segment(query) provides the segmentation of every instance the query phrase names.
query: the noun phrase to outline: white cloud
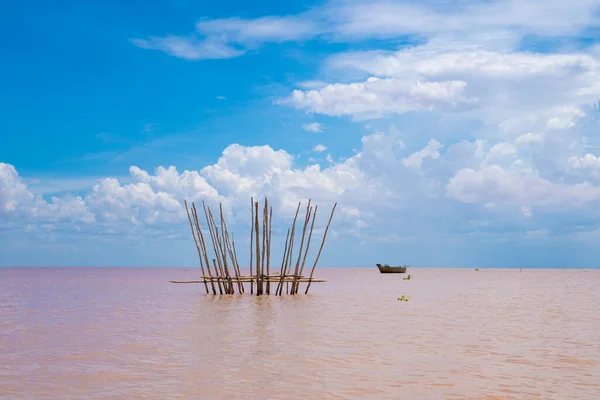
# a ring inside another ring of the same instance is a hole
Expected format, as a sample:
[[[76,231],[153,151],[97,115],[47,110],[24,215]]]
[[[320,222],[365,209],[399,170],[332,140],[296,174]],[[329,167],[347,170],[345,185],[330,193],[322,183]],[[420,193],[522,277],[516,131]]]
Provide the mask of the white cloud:
[[[95,224],[115,232],[127,232],[134,228],[141,235],[145,226],[167,226],[185,221],[184,199],[191,201],[205,201],[213,206],[222,203],[226,213],[238,220],[241,211],[246,210],[249,197],[268,196],[278,215],[287,218],[293,215],[298,201],[312,198],[315,203],[326,206],[340,200],[341,211],[339,218],[342,225],[358,228],[365,228],[377,215],[367,210],[390,202],[394,195],[390,183],[400,175],[390,176],[383,166],[391,162],[399,168],[405,169],[394,152],[404,150],[404,146],[395,133],[389,136],[379,133],[363,138],[363,150],[352,157],[336,163],[328,154],[329,167],[322,169],[318,164],[299,169],[293,165],[295,158],[292,154],[266,146],[247,147],[235,144],[228,146],[215,164],[206,166],[198,171],[178,171],[174,166],[158,167],[152,174],[135,166],[130,167],[130,183],[122,183],[118,179],[109,177],[100,180],[88,190],[85,196],[73,198],[68,196],[53,199],[51,203],[35,199],[11,165],[2,164],[2,173],[10,179],[3,179],[0,207],[10,213],[23,213],[30,216],[30,225],[72,219]],[[315,151],[326,151],[317,146]]]
[[[433,138],[420,150],[408,147],[401,137],[406,133],[392,127],[388,133],[378,132],[362,137],[362,147],[352,157],[336,162],[328,153],[326,169],[316,164],[301,168],[294,165],[295,155],[266,146],[247,147],[236,144],[228,146],[216,163],[197,170],[178,171],[174,166],[160,167],[151,172],[131,166],[128,184],[111,177],[99,180],[83,197],[63,196],[45,200],[32,194],[13,166],[6,164],[1,165],[0,218],[21,224],[24,229],[55,229],[50,227],[67,221],[69,228],[81,231],[82,226],[93,227],[104,234],[143,236],[158,232],[166,237],[184,228],[186,216],[182,200],[205,201],[213,207],[221,203],[233,227],[246,224],[249,198],[268,196],[280,223],[292,217],[298,201],[309,199],[326,208],[338,200],[340,213],[336,219],[336,233],[358,237],[385,237],[399,224],[414,230],[416,235],[451,229],[471,231],[494,228],[496,214],[508,213],[516,221],[530,220],[522,231],[550,229],[532,215],[564,215],[575,210],[591,220],[600,223],[600,215],[589,211],[600,203],[600,182],[587,183],[590,173],[584,171],[600,164],[594,155],[566,157],[565,162],[572,171],[564,170],[562,175],[544,177],[528,160],[522,163],[506,162],[504,166],[493,164],[491,154],[501,157],[519,155],[519,149],[504,141],[495,144],[480,140],[458,142],[446,147]],[[585,172],[580,182],[566,183],[564,177],[575,172]],[[477,219],[486,222],[476,226],[462,222]]]
[[[358,2],[331,2],[328,16],[336,23],[333,28],[338,36],[390,38],[402,34],[431,34],[442,32],[460,33],[478,31],[502,31],[510,28],[521,33],[568,35],[576,32],[586,26],[597,23],[595,13],[598,2],[593,0],[577,0],[569,4],[556,0],[547,1],[537,0],[519,0],[511,2],[494,0],[486,2],[464,2],[456,3],[457,7],[449,7],[446,3],[434,2],[415,3],[400,1],[378,1],[366,3]]]
[[[570,157],[568,161],[570,166],[573,168],[578,169],[600,170],[600,158],[591,154],[587,154],[582,157],[578,157],[576,156]]]
[[[4,163],[0,163],[0,211],[4,214],[11,214],[15,213],[21,204],[33,202],[34,196],[28,191],[27,186],[21,180],[15,167],[9,164]]]
[[[437,140],[432,139],[428,143],[423,149],[412,154],[408,157],[403,159],[402,162],[406,167],[418,170],[420,170],[424,159],[427,158],[436,159],[440,156],[439,149],[443,146]]]
[[[529,132],[520,136],[514,141],[517,146],[535,144],[543,142],[545,136],[541,133],[535,133]]]
[[[181,37],[170,35],[165,37],[152,37],[148,39],[132,39],[131,42],[138,47],[145,49],[160,50],[170,55],[189,60],[214,59],[220,59],[237,57],[242,55],[245,51],[230,46],[224,42],[210,39],[200,40],[193,37]]]
[[[520,136],[524,129],[541,133],[548,129],[562,130],[571,128],[586,115],[585,109],[595,108],[600,95],[600,52],[544,53],[531,53],[517,50],[510,46],[502,49],[486,49],[485,44],[453,40],[442,37],[432,39],[423,45],[409,46],[395,52],[383,51],[353,52],[332,56],[326,64],[331,75],[368,76],[366,81],[332,84],[313,90],[294,90],[286,100],[281,103],[327,115],[349,115],[361,118],[372,118],[421,110],[435,110],[460,114],[470,118],[477,117],[487,124],[499,127],[505,132],[517,131]],[[414,86],[430,89],[437,86],[436,97],[427,97],[428,89],[416,93],[409,88]]]
[[[304,89],[320,89],[326,86],[327,86],[328,83],[323,81],[313,80],[308,80],[310,81],[305,81],[299,82],[296,84],[300,87]]]
[[[318,123],[319,122],[315,122],[313,123],[305,124],[303,125],[303,129],[308,132],[313,132],[317,133],[318,132],[322,132],[323,127],[322,124]]]
[[[463,94],[466,83],[461,81],[424,82],[393,79],[383,79],[372,77],[363,82],[344,84],[331,84],[319,90],[311,90],[307,91],[295,90],[289,98],[279,100],[279,104],[287,104],[300,109],[304,109],[314,112],[334,116],[351,115],[357,118],[377,118],[389,113],[403,113],[411,111],[438,109],[451,109],[462,103],[469,103],[475,100],[465,98]]]
[[[323,152],[328,149],[327,148],[327,147],[321,144],[317,144],[313,149],[313,151],[318,152]]]
[[[112,223],[125,220],[134,223],[150,223],[169,222],[180,219],[183,214],[183,210],[180,203],[173,194],[162,191],[156,191],[149,183],[143,182],[122,185],[115,178],[106,178],[93,187],[93,192],[86,197],[86,201],[96,213],[98,219],[108,223]]]
[[[255,48],[265,42],[274,42],[279,43],[294,40],[309,39],[318,29],[313,21],[295,17],[267,16],[255,19],[228,18],[211,20],[200,20],[196,25],[196,32],[186,36],[169,35],[162,37],[155,36],[145,39],[130,39],[133,44],[141,48],[159,50],[173,56],[189,60],[216,59],[233,58],[243,55],[249,49]]]
[[[515,154],[516,153],[516,149],[512,144],[506,143],[498,143],[491,147],[490,152],[489,150],[488,156],[490,156],[501,155],[499,156]]]
[[[255,19],[230,18],[201,21],[196,24],[197,32],[208,37],[217,36],[225,36],[228,41],[236,43],[257,44],[264,42],[281,42],[293,40],[300,40],[312,37],[318,28],[315,22],[310,20],[291,16],[268,16]]]
[[[495,0],[482,3],[460,2],[459,9],[436,2],[415,3],[402,1],[384,0],[371,2],[343,1],[333,0],[297,15],[277,16],[262,16],[254,19],[230,18],[200,20],[196,25],[196,31],[188,36],[177,36],[155,37],[148,39],[134,39],[133,43],[144,48],[156,48],[174,56],[190,59],[236,57],[244,52],[237,47],[254,48],[265,42],[279,43],[292,40],[297,41],[319,38],[330,41],[355,41],[375,38],[384,39],[414,34],[431,37],[442,34],[485,41],[489,46],[495,43],[518,42],[518,37],[527,34],[554,36],[572,35],[589,26],[598,26],[598,20],[595,13],[598,5],[597,0],[577,0],[567,3],[557,0],[519,0],[510,2]],[[205,57],[210,53],[214,57]]]
[[[394,52],[371,51],[342,54],[332,57],[327,64],[332,68],[355,68],[373,75],[401,78],[412,76],[443,78],[449,75],[465,74],[488,79],[513,79],[521,81],[536,77],[555,76],[569,73],[574,70],[589,71],[596,70],[599,65],[598,60],[591,55],[578,53],[564,54],[490,51],[482,48],[480,44],[463,43],[438,39],[424,45],[411,47]]]
[[[82,198],[68,195],[63,197],[59,197],[53,196],[49,203],[40,196],[35,196],[30,190],[18,173],[15,167],[9,164],[4,163],[0,163],[0,218],[14,219],[24,222],[33,220],[54,221],[65,220],[75,222],[91,223],[95,220],[94,216],[88,209]]]
[[[572,156],[568,158],[566,168],[566,178],[578,182],[591,182],[596,184],[600,184],[600,157],[588,153],[582,156]]]
[[[478,170],[468,168],[460,170],[452,177],[447,186],[448,195],[457,200],[467,203],[476,203],[483,204],[490,203],[511,206],[573,206],[600,201],[600,187],[586,183],[571,185],[556,183],[540,177],[534,172],[527,173],[511,170],[506,170],[496,165],[491,165]]]

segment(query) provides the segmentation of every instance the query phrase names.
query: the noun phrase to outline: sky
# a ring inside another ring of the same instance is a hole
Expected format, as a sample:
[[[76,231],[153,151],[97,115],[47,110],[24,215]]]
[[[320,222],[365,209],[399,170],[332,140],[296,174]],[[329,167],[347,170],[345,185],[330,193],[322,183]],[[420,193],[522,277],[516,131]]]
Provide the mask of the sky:
[[[431,267],[597,268],[600,257],[600,121],[600,0],[529,0],[323,1],[201,2],[188,0],[83,2],[62,0],[9,2],[0,6],[0,266],[193,266],[199,263],[184,209],[184,200],[223,209],[236,241],[241,265],[248,264],[250,198],[268,198],[273,208],[273,258],[281,257],[281,248],[299,202],[319,204],[314,240],[319,240],[335,201],[337,207],[319,265],[368,267],[378,263]]]

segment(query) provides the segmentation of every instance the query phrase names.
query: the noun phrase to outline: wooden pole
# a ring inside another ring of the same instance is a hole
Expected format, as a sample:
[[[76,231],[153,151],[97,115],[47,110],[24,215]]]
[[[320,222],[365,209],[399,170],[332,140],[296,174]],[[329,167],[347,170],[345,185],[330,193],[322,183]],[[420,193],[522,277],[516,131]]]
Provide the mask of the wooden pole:
[[[305,250],[301,268],[298,276],[302,276],[307,256],[309,251],[311,240],[312,235],[315,222],[318,208],[318,204],[315,208],[314,213],[312,219],[311,228],[309,233],[307,245]],[[299,282],[296,288],[296,292],[297,292],[299,287]]]
[[[265,262],[267,257],[265,257],[266,252],[267,240],[267,206],[263,203],[262,234],[262,250],[261,252],[262,256],[260,259],[261,263],[260,264],[260,268],[261,284],[262,284],[264,273],[265,275]],[[264,202],[266,203],[266,197]]]
[[[290,244],[289,245],[288,256],[286,268],[286,276],[290,275],[291,265],[292,263],[293,251],[295,239],[295,229],[296,221],[299,209],[301,205],[301,201],[298,206],[298,207],[294,221],[292,227]],[[286,282],[286,294],[289,294],[289,282]]]
[[[239,279],[240,274],[237,268],[237,262],[232,251],[230,237],[228,231],[226,222],[223,213],[222,204],[219,205],[220,209],[221,229],[223,237],[224,245],[226,254],[224,254],[225,259],[228,253],[230,257],[232,264],[232,268],[236,277],[238,284],[238,289],[240,294],[244,293],[243,292],[243,287],[241,282]]]
[[[228,276],[228,274],[224,268],[222,263],[221,256],[219,249],[218,231],[216,230],[216,226],[214,226],[214,219],[212,219],[212,213],[208,214],[210,210],[207,211],[207,208],[203,200],[203,207],[211,238],[213,245],[213,249],[215,253],[217,264],[219,268],[221,275]],[[231,288],[228,281],[224,279],[224,289],[227,294],[231,294]]]
[[[252,276],[253,268],[252,270],[253,255],[254,225],[254,201],[252,196],[251,199],[251,229],[250,240],[251,238],[250,245],[250,267],[249,265],[250,270],[249,272],[250,276]],[[250,282],[251,288],[251,294],[253,294],[253,283],[252,281]]]
[[[194,231],[194,228],[186,200],[184,200],[184,203],[190,226],[190,227],[195,245],[196,245],[197,251],[199,257],[202,274],[204,276],[206,275],[203,264],[202,260],[202,256],[201,252],[200,247],[196,238],[196,235]],[[208,285],[205,281],[205,287],[207,295],[209,292]]]
[[[255,223],[256,247],[256,253],[257,287],[257,291],[256,289],[257,296],[262,295],[262,280],[260,276],[260,261],[261,257],[260,252],[260,244],[259,237],[260,233],[259,229],[258,208],[258,202],[255,202],[254,206],[255,214],[255,218],[254,225]]]
[[[241,277],[241,272],[238,260],[237,255],[234,237],[232,233],[232,238],[231,242],[237,268],[238,273]],[[245,288],[242,282],[242,292],[246,293],[245,292]]]
[[[310,204],[312,199],[309,199],[305,218],[305,222],[303,228],[302,237],[298,254],[298,257],[295,268],[294,273],[296,280],[298,276],[302,254],[306,231],[307,226],[310,219],[311,214],[312,210]],[[295,283],[292,283],[292,287],[291,294],[295,294]]]
[[[325,242],[329,227],[331,223],[332,218],[334,214],[335,209],[337,205],[336,201],[333,208],[324,234],[320,248],[312,268],[308,284],[306,289],[305,294],[307,294],[311,285],[311,281],[313,277],[314,271],[322,250]]]
[[[206,276],[204,277],[199,277],[204,279],[203,280],[181,281],[168,281],[171,283],[204,283],[204,280],[208,279],[210,277]],[[249,279],[254,279],[254,275],[253,277],[247,276],[240,276],[240,279],[244,282],[248,282],[251,280]],[[278,282],[279,278],[278,276],[273,276],[269,278],[267,279],[269,279],[274,283]],[[326,280],[320,279],[312,279],[312,282],[327,282]],[[298,282],[308,282],[310,278],[302,278],[298,280],[300,281]],[[293,280],[293,277],[288,277],[287,280],[289,281]],[[223,278],[218,278],[221,279]]]
[[[230,290],[229,288],[228,281],[223,273],[221,266],[217,266],[217,262],[216,261],[215,258],[212,259],[215,270],[218,268],[220,274],[218,278],[221,283],[222,280],[223,288],[225,294],[230,294]]]
[[[192,203],[192,211],[197,231],[200,238],[200,241],[202,248],[206,265],[210,275],[211,275],[210,270],[210,264],[207,251],[203,233],[200,225],[198,217],[196,208],[194,203]],[[220,281],[217,279],[217,284],[219,289],[219,293],[223,295],[223,292]],[[216,292],[214,289],[214,283],[211,279],[211,283],[213,286],[213,292],[216,296]],[[215,268],[215,276],[218,276],[218,272]]]
[[[292,226],[290,234],[290,239],[287,252],[284,272],[281,277],[281,281],[280,294],[282,294],[284,278],[289,272],[289,267],[292,253],[293,249],[293,245],[295,229],[295,225],[301,204],[301,202],[299,202],[295,216]]]
[[[270,263],[271,247],[272,225],[272,207],[270,207],[269,220],[268,226],[267,247],[267,275],[270,276]],[[268,280],[267,283],[267,294],[270,294],[270,280]]]
[[[290,234],[290,230],[288,227],[286,238],[282,260],[281,270],[280,271],[280,277],[281,281],[278,284],[276,288],[275,294],[277,295],[281,295],[280,288],[282,285],[283,281],[285,277],[285,266],[288,244],[288,242]]]
[[[170,281],[174,283],[203,283],[207,294],[209,291],[209,281],[213,294],[217,295],[217,286],[220,294],[235,294],[235,280],[240,294],[245,292],[245,283],[249,281],[252,295],[256,283],[256,295],[271,294],[271,283],[276,284],[274,295],[282,295],[284,283],[288,294],[298,294],[301,283],[307,282],[306,295],[312,283],[325,281],[312,278],[323,249],[337,204],[335,203],[326,227],[319,250],[308,278],[303,275],[312,240],[318,210],[318,206],[311,206],[312,200],[308,201],[297,258],[294,253],[297,220],[302,203],[299,202],[291,227],[287,232],[280,272],[272,276],[270,261],[271,254],[273,209],[269,204],[268,198],[265,196],[262,212],[262,230],[259,224],[259,202],[251,198],[250,267],[250,273],[247,277],[242,275],[237,255],[234,236],[229,232],[222,204],[219,204],[220,229],[211,210],[203,201],[204,213],[215,256],[210,263],[206,244],[195,204],[191,201],[191,206],[184,200],[188,220],[199,258],[202,275],[201,280],[187,281]],[[310,230],[306,238],[309,222]]]
[[[224,240],[223,234],[222,230],[220,235],[219,230],[214,220],[214,217],[209,207],[208,212],[215,234],[216,239],[217,247],[219,251],[217,254],[217,259],[221,264],[227,278],[229,289],[229,294],[233,294],[235,293],[231,276],[228,266],[227,257],[223,244]]]

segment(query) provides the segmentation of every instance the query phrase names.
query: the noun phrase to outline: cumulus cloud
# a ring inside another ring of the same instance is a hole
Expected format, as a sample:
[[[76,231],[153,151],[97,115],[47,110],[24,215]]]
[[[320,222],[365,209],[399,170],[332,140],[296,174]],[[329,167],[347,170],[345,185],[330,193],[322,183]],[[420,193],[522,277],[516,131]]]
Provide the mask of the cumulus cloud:
[[[425,148],[412,154],[408,157],[403,159],[402,162],[406,167],[419,170],[420,169],[425,158],[437,159],[440,154],[438,150],[442,147],[441,143],[434,139],[430,140]]]
[[[306,91],[294,90],[290,98],[279,100],[279,104],[287,104],[300,109],[304,109],[314,112],[334,116],[351,115],[358,118],[377,118],[390,113],[402,113],[413,111],[453,108],[462,103],[469,103],[477,100],[466,98],[463,93],[467,83],[460,81],[424,82],[395,79],[382,79],[372,76],[368,81],[348,84],[331,84],[319,90],[312,90]]]
[[[246,210],[249,197],[261,198],[267,195],[277,213],[285,219],[293,216],[298,201],[304,201],[310,198],[316,203],[328,206],[340,200],[340,222],[349,229],[368,227],[381,216],[368,208],[394,205],[395,189],[403,184],[397,177],[414,175],[401,161],[401,155],[411,156],[395,130],[391,135],[379,133],[363,137],[363,149],[352,157],[336,162],[328,155],[328,168],[321,168],[318,164],[301,167],[294,166],[295,156],[283,150],[276,150],[268,146],[247,147],[236,144],[228,146],[216,163],[197,170],[178,171],[175,166],[158,167],[152,173],[132,165],[129,170],[131,183],[122,183],[116,178],[109,177],[101,179],[89,189],[83,197],[66,196],[47,202],[33,196],[12,165],[2,164],[3,181],[0,206],[4,215],[19,213],[27,214],[33,223],[41,224],[51,220],[63,220],[74,219],[82,222],[104,226],[115,232],[122,232],[147,226],[166,226],[181,222],[186,218],[182,200],[205,201],[210,205],[223,204],[224,210],[236,220]],[[315,151],[324,152],[325,146],[315,146]],[[434,140],[428,148],[436,147]]]
[[[582,157],[578,157],[576,156],[570,157],[568,161],[570,166],[575,169],[600,170],[600,158],[594,155],[588,153]]]
[[[327,148],[327,147],[321,144],[317,144],[313,149],[313,151],[318,152],[323,152],[328,149]]]
[[[28,190],[26,185],[21,180],[15,167],[9,164],[4,163],[0,163],[0,212],[6,215],[16,213],[19,205],[33,202],[34,197]]]
[[[515,145],[519,146],[522,145],[526,145],[535,144],[543,142],[545,136],[541,133],[535,133],[529,132],[527,133],[519,136],[515,141]]]
[[[448,196],[466,203],[495,204],[514,206],[568,206],[579,205],[600,201],[600,187],[586,183],[573,185],[568,185],[552,182],[546,179],[539,177],[536,173],[511,170],[506,170],[493,164],[479,170],[469,169],[460,169],[449,182],[447,186]]]
[[[322,114],[339,116],[346,115],[361,118],[373,118],[422,110],[436,110],[461,114],[471,118],[476,115],[487,124],[495,125],[508,132],[515,128],[536,131],[552,129],[569,129],[586,116],[586,109],[594,108],[600,95],[600,86],[597,82],[600,75],[600,52],[545,53],[535,53],[520,51],[513,48],[487,49],[480,43],[471,44],[445,38],[438,38],[421,45],[409,46],[395,52],[383,51],[352,52],[332,56],[325,65],[338,76],[342,70],[369,76],[363,81],[330,84],[317,89],[295,90],[280,103]]]
[[[245,146],[234,144],[225,148],[217,162],[197,170],[178,170],[175,166],[159,167],[150,172],[135,166],[130,167],[128,184],[111,177],[100,179],[80,197],[67,195],[48,199],[33,195],[13,165],[0,164],[0,219],[23,222],[20,227],[45,226],[54,223],[69,222],[71,228],[92,227],[115,235],[136,232],[139,236],[164,229],[184,229],[186,216],[182,201],[205,201],[212,206],[222,204],[234,229],[237,223],[246,224],[249,198],[268,196],[280,223],[293,217],[298,202],[310,198],[317,204],[327,207],[338,201],[339,209],[335,231],[358,236],[366,234],[373,238],[394,233],[397,226],[412,227],[415,235],[433,229],[446,229],[445,224],[453,220],[457,228],[469,232],[493,225],[493,219],[484,225],[471,225],[461,219],[485,218],[480,213],[498,213],[500,209],[510,214],[530,219],[536,213],[560,215],[580,208],[587,218],[600,220],[600,216],[588,211],[600,203],[600,182],[591,180],[592,172],[598,170],[598,158],[590,154],[567,157],[563,176],[578,173],[579,181],[568,183],[560,177],[545,176],[530,163],[509,161],[523,156],[516,145],[504,142],[495,144],[480,140],[464,141],[445,146],[433,138],[421,149],[410,148],[402,139],[404,132],[392,127],[387,133],[377,132],[363,137],[361,149],[353,156],[336,162],[329,154],[326,169],[316,164],[303,167],[295,165],[296,158],[293,154],[266,146]],[[549,227],[539,225],[527,225],[527,230],[541,230]]]
[[[0,163],[0,218],[24,221],[40,220],[50,222],[65,220],[74,222],[91,223],[95,221],[94,215],[89,210],[87,206],[81,197],[68,195],[63,197],[52,196],[50,201],[46,201],[43,197],[34,195],[30,190],[13,165],[4,163]]]
[[[553,76],[570,73],[575,70],[590,71],[598,69],[598,60],[591,55],[580,53],[564,54],[494,51],[487,50],[479,45],[437,39],[424,45],[411,47],[394,52],[371,51],[342,54],[333,57],[328,61],[331,68],[355,68],[375,75],[402,78],[410,76],[444,77],[449,75],[466,74],[489,79],[513,79],[519,81],[527,80],[534,77]]]

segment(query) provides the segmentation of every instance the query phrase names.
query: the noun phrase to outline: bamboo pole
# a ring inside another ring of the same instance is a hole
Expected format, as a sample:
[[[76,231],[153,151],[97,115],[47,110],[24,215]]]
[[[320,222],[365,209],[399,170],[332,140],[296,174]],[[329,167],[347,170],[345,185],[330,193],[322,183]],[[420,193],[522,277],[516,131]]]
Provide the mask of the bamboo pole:
[[[218,288],[220,294],[236,294],[234,280],[240,294],[246,292],[244,283],[249,282],[252,295],[256,284],[256,295],[271,294],[271,283],[276,284],[274,295],[282,295],[284,283],[288,294],[298,294],[300,283],[308,283],[305,294],[307,294],[312,282],[323,282],[314,278],[314,272],[321,255],[337,204],[334,205],[309,277],[303,275],[312,242],[312,236],[319,206],[312,206],[312,199],[308,201],[297,257],[294,252],[298,217],[302,201],[298,204],[291,228],[287,232],[280,272],[272,273],[270,264],[272,237],[273,208],[269,204],[268,197],[264,199],[261,222],[259,222],[259,202],[251,198],[250,269],[248,277],[242,275],[238,259],[234,236],[229,232],[222,204],[219,204],[220,228],[211,209],[203,202],[204,213],[214,252],[211,265],[203,232],[194,201],[190,205],[184,200],[190,228],[199,258],[202,274],[201,281],[170,281],[174,283],[203,283],[207,294],[209,291],[208,281],[215,296]],[[306,238],[309,222],[310,230]],[[262,223],[262,230],[259,224]]]
[[[202,248],[206,265],[210,275],[212,275],[210,272],[210,263],[208,257],[208,253],[207,251],[203,233],[198,219],[197,211],[196,207],[194,203],[192,203],[192,211],[197,231],[200,238],[200,241]],[[223,290],[220,281],[216,281],[219,289],[219,293],[223,295]],[[213,286],[213,292],[216,296],[216,292],[215,290],[213,281],[211,279],[211,283]],[[215,268],[215,276],[218,276],[218,272]]]
[[[213,264],[214,269],[215,267],[216,274],[219,278],[225,275],[224,274],[218,249],[216,245],[216,241],[214,235],[214,231],[210,220],[206,211],[206,208],[203,203],[204,210],[205,214],[205,218],[211,239],[211,242],[213,246],[214,257],[217,258],[212,258]],[[226,281],[220,280],[223,286],[224,295],[229,293],[228,285]]]
[[[280,276],[281,280],[283,280],[285,276],[285,264],[287,252],[289,236],[290,236],[290,230],[288,227],[286,238],[282,260],[282,263],[280,272]],[[282,285],[282,281],[277,285],[275,293],[277,295],[281,295],[280,290],[280,286]]]
[[[215,269],[219,272],[219,276],[223,275],[223,272],[220,258],[219,253],[216,242],[215,235],[211,221],[209,217],[205,203],[204,204],[204,200],[202,203],[206,221],[214,251],[216,259],[218,262],[218,269],[215,265]],[[224,289],[227,294],[227,289],[224,282]],[[213,265],[215,264],[213,261]]]
[[[231,238],[231,245],[233,253],[233,255],[235,259],[236,266],[238,275],[241,277],[242,276],[241,271],[238,260],[237,255],[237,251],[236,251],[234,235],[232,233]],[[242,283],[242,293],[245,293],[245,287]]]
[[[293,254],[296,236],[296,220],[295,218],[292,228],[292,234],[290,244],[290,248],[288,253],[288,257],[286,271],[286,276],[291,276],[291,270],[293,259]],[[289,286],[289,281],[286,281],[286,294],[289,294],[290,284]],[[300,201],[297,211],[296,218],[298,214],[299,216],[299,209],[301,205]]]
[[[284,277],[288,274],[289,270],[289,262],[290,262],[293,249],[293,245],[295,229],[295,225],[301,204],[301,202],[299,202],[295,216],[292,226],[290,236],[290,240],[288,246],[287,256],[286,257],[284,273],[282,275],[281,286],[279,290],[279,294],[282,295]]]
[[[198,247],[200,252],[199,254],[200,258],[201,266],[205,265],[204,264],[201,253],[204,253],[205,250],[202,243],[201,236],[202,233],[199,227],[197,220],[197,216],[194,209],[194,205],[192,202],[191,211],[191,219],[193,222],[194,227],[191,228],[193,232],[195,227],[196,231],[196,235],[198,239]],[[210,280],[212,291],[213,289],[213,294],[216,294],[215,285],[213,279]],[[210,268],[210,265],[206,265],[207,271],[209,276],[213,275]],[[193,234],[194,236],[194,231]]]
[[[202,280],[180,281],[172,280],[168,282],[172,283],[204,283],[204,279]],[[248,282],[254,278],[254,276],[241,276],[240,279],[244,282]],[[278,276],[272,276],[267,278],[273,283],[278,282],[279,278]],[[326,280],[320,279],[312,279],[310,282],[317,283],[327,282]],[[299,282],[306,283],[309,281],[309,278],[304,277],[299,279]],[[290,281],[295,278],[292,277],[285,278]],[[200,277],[206,279],[209,277]],[[221,279],[223,278],[218,278]]]
[[[212,258],[215,269],[219,271],[219,276],[223,285],[223,291],[227,294],[231,294],[231,290],[227,276],[224,269],[221,260],[221,256],[218,249],[218,242],[217,235],[220,233],[215,232],[215,228],[213,225],[214,221],[212,221],[207,212],[207,208],[203,201],[202,205],[204,208],[204,214],[206,218],[206,222],[208,226],[215,255],[216,259]]]
[[[260,262],[260,267],[261,285],[262,283],[262,278],[265,273],[265,263],[266,259],[265,255],[267,250],[266,251],[267,241],[267,214],[266,197],[265,200],[265,204],[263,204],[262,233],[262,249],[261,253],[262,257],[260,258],[261,264]]]
[[[301,202],[299,202],[295,218],[293,222],[291,236],[290,244],[289,245],[290,247],[288,252],[288,256],[285,275],[288,276],[290,275],[293,253],[295,238],[295,231],[296,221],[301,204]],[[289,294],[289,282],[286,282],[286,294]]]
[[[223,273],[222,267],[221,266],[217,266],[217,262],[215,258],[212,259],[213,265],[215,269],[219,268],[220,274],[217,278],[219,282],[222,282],[223,286],[224,294],[231,294],[231,292],[228,279],[227,278]]]
[[[220,251],[219,256],[221,260],[223,269],[228,280],[230,295],[235,293],[232,279],[230,270],[229,269],[229,264],[227,260],[227,255],[225,249],[224,243],[225,239],[223,230],[219,231],[218,225],[216,223],[214,219],[214,215],[212,214],[212,210],[208,207],[209,216],[215,232],[215,236],[217,241],[217,246]]]
[[[252,196],[251,199],[251,219],[250,248],[250,263],[249,270],[250,276],[252,276],[252,271],[253,253],[253,249],[254,221],[254,201]],[[250,284],[251,288],[251,294],[253,294],[253,283],[251,280]]]
[[[261,256],[260,251],[259,237],[260,233],[259,231],[258,210],[258,202],[255,202],[254,206],[255,208],[255,212],[254,216],[255,218],[254,225],[255,223],[256,246],[256,265],[257,275],[256,273],[257,279],[257,288],[256,292],[258,296],[262,295],[262,280],[260,277],[260,260]]]
[[[224,218],[223,213],[222,204],[219,205],[220,209],[221,229],[223,235],[223,239],[225,248],[231,259],[232,264],[232,268],[236,277],[238,284],[238,289],[240,294],[244,293],[243,292],[243,287],[241,282],[239,279],[240,274],[237,268],[237,263],[232,251],[231,247],[231,243],[227,226],[226,222]]]
[[[235,249],[234,242],[233,234],[229,235],[228,230],[227,233],[227,238],[229,250],[229,253],[232,260],[232,263],[236,277],[239,281],[239,277],[242,276],[237,257],[237,254]],[[240,283],[240,292],[242,295],[245,291],[244,285]],[[227,225],[226,228],[227,229]]]
[[[222,276],[223,275],[229,278],[229,274],[227,268],[223,265],[223,261],[221,257],[220,247],[219,245],[220,243],[218,235],[219,235],[215,222],[209,207],[208,210],[203,200],[203,206],[205,215],[211,236],[212,241],[217,263]],[[224,281],[225,290],[226,294],[231,294],[232,290],[232,286],[229,281]]]
[[[333,208],[324,234],[320,248],[312,268],[308,284],[306,289],[305,294],[307,294],[311,285],[311,281],[313,277],[314,271],[316,267],[319,258],[325,242],[329,227],[334,214],[335,209],[337,205],[336,201]]]
[[[318,204],[315,208],[314,213],[312,219],[311,228],[309,233],[308,240],[301,267],[299,274],[301,277],[303,272],[307,256],[309,251],[311,240],[312,235],[317,213],[318,208]],[[296,293],[298,291],[299,285],[297,285],[296,289]]]
[[[188,219],[194,242],[196,246],[200,262],[200,263],[202,274],[204,277],[206,274],[203,264],[202,259],[201,251],[197,240],[192,221],[186,200],[184,200],[184,204],[185,206]],[[205,287],[207,295],[209,292],[208,285],[205,281]]]
[[[269,220],[268,226],[267,247],[267,274],[269,277],[270,273],[270,263],[271,247],[272,225],[272,207],[270,207]],[[267,294],[270,294],[270,281],[267,281]]]
[[[299,272],[300,262],[301,260],[303,247],[305,238],[306,230],[308,223],[309,222],[312,210],[310,205],[311,201],[311,199],[309,199],[305,218],[305,222],[303,226],[303,228],[302,237],[298,254],[298,258],[296,264],[294,272],[294,275],[297,276]],[[295,283],[292,283],[291,294],[293,295],[295,291]]]

